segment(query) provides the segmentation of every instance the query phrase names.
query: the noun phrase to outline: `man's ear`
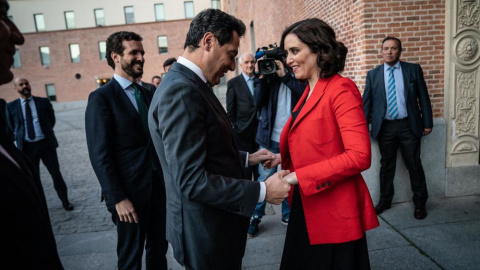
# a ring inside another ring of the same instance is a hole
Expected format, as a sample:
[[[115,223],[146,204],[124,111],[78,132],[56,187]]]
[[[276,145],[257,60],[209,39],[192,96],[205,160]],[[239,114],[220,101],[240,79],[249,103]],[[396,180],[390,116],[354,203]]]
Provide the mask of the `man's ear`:
[[[212,47],[213,43],[215,39],[215,38],[213,34],[214,33],[208,32],[204,34],[202,41],[204,47],[206,51],[210,51],[210,50]]]
[[[114,63],[119,63],[120,61],[120,55],[115,52],[111,52],[111,58],[113,59]]]

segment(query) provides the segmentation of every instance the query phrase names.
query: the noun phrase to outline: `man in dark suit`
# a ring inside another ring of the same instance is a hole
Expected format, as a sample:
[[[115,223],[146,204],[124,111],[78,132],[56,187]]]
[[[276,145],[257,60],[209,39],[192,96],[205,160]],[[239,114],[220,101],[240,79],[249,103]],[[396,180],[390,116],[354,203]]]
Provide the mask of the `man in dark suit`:
[[[60,199],[65,210],[69,211],[74,209],[73,205],[69,202],[67,187],[60,170],[56,148],[59,146],[53,130],[55,123],[55,116],[53,108],[48,98],[44,98],[32,96],[31,91],[31,87],[28,80],[24,78],[17,78],[14,82],[14,87],[21,97],[7,104],[7,120],[11,129],[13,131],[17,147],[28,156],[34,165],[37,172],[39,171],[40,159],[44,164],[52,177],[57,194]]]
[[[245,33],[245,25],[239,20],[217,9],[206,9],[198,14],[193,20],[188,31],[183,54],[171,67],[154,96],[149,113],[149,125],[152,138],[163,168],[167,193],[167,237],[173,248],[173,252],[177,261],[188,269],[240,269],[246,243],[246,234],[250,218],[257,202],[265,200],[278,204],[286,197],[291,186],[281,178],[288,171],[282,171],[261,183],[244,178],[241,166],[257,164],[263,160],[275,158],[273,154],[265,150],[248,155],[238,151],[230,121],[223,107],[213,92],[211,86],[218,84],[224,73],[235,68],[235,57],[238,51],[240,37]]]
[[[85,116],[87,145],[92,166],[102,187],[102,196],[117,228],[118,241],[117,243],[118,269],[141,269],[143,249],[146,249],[146,269],[167,269],[166,254],[168,244],[165,239],[165,191],[161,168],[148,131],[147,114],[153,92],[137,84],[137,78],[143,74],[144,52],[141,36],[132,32],[117,32],[107,37],[107,62],[114,70],[114,76],[108,83],[90,94]]]
[[[236,137],[238,147],[241,151],[250,152],[254,152],[258,150],[258,145],[255,140],[258,125],[257,112],[253,98],[253,92],[254,88],[253,84],[255,65],[255,59],[251,53],[243,53],[239,59],[241,70],[242,68],[242,73],[228,81],[227,86],[226,102],[227,104],[227,114],[232,124]],[[250,179],[253,177],[256,182],[259,174],[257,166],[249,166],[243,169],[245,176]]]
[[[400,147],[405,165],[409,172],[415,207],[414,215],[415,219],[424,219],[427,214],[425,205],[428,198],[428,194],[423,167],[420,160],[421,142],[421,137],[430,134],[433,127],[432,110],[428,92],[420,65],[399,61],[402,50],[402,43],[398,38],[388,37],[382,41],[382,54],[385,63],[369,71],[367,75],[365,89],[363,97],[365,117],[368,121],[371,117],[371,136],[378,141],[381,156],[380,183],[380,200],[376,208],[377,215],[390,208],[394,192],[393,183],[396,165],[397,148]]]
[[[4,128],[7,124],[5,119],[0,119],[0,157],[0,211],[5,218],[0,224],[0,242],[2,246],[2,252],[0,252],[1,269],[43,269],[62,270],[63,268],[57,252],[56,243],[52,230],[48,210],[39,175],[29,160],[12,142],[12,137],[5,132]],[[4,42],[0,42],[0,85],[10,82],[14,76],[10,71],[13,61],[14,46],[23,44],[24,37],[6,15],[9,8],[7,0],[0,0],[0,36]]]

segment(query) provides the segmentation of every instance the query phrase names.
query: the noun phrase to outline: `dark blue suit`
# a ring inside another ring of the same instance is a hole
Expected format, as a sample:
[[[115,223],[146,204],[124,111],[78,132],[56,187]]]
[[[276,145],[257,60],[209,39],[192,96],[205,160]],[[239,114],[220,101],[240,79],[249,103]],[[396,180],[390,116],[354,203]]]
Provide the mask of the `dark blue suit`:
[[[154,149],[150,135],[146,133],[139,114],[125,92],[116,80],[112,79],[105,85],[90,94],[85,115],[86,138],[91,163],[102,188],[102,197],[105,201],[108,209],[112,214],[112,220],[117,225],[118,239],[117,249],[118,259],[118,269],[140,269],[144,245],[146,239],[146,259],[147,269],[167,269],[165,254],[168,247],[165,237],[165,191],[161,168]],[[138,216],[139,223],[120,222],[116,211],[115,204],[127,198],[131,201]],[[154,92],[138,86],[148,107]]]
[[[424,129],[433,127],[432,113],[430,101],[427,88],[424,80],[422,68],[417,64],[400,62],[403,79],[406,110],[408,116],[404,119],[392,121],[384,119],[387,109],[384,73],[384,66],[383,64],[369,71],[367,75],[365,89],[363,96],[364,112],[367,121],[371,119],[371,136],[378,139],[381,156],[381,169],[380,174],[381,194],[380,201],[391,203],[394,193],[393,182],[395,170],[397,150],[400,145],[405,165],[409,171],[413,194],[413,201],[417,207],[424,206],[428,197],[428,195],[423,168],[420,158],[420,150],[421,148],[420,139],[423,135]]]
[[[29,157],[37,171],[39,171],[40,160],[42,160],[52,177],[57,194],[64,206],[68,204],[68,198],[67,187],[60,171],[56,148],[59,146],[53,129],[56,121],[54,111],[51,102],[46,98],[32,96],[35,105],[40,126],[45,138],[37,142],[27,142],[24,140],[25,136],[25,130],[24,119],[22,110],[21,99],[17,99],[7,104],[7,120],[11,129],[13,130],[17,147]]]

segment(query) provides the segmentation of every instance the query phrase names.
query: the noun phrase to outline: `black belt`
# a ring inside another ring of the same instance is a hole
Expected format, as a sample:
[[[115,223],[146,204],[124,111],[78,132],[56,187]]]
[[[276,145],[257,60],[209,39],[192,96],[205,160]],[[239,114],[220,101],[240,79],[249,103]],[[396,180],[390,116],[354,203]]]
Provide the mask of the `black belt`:
[[[408,120],[408,117],[405,118],[392,120],[384,119],[384,121],[393,122],[400,122]]]

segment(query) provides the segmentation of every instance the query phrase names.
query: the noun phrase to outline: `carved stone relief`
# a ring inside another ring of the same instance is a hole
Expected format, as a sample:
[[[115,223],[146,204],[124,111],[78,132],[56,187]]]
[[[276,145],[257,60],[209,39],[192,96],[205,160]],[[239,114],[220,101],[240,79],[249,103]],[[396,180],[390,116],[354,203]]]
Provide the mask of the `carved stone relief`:
[[[477,72],[476,70],[470,73],[460,72],[457,71],[457,94],[455,107],[456,111],[455,124],[456,129],[455,132],[458,137],[469,135],[477,137],[478,135],[476,131],[478,130],[478,119],[476,115],[476,108],[475,104],[476,98],[475,88],[476,84],[476,76]]]
[[[460,29],[468,27],[474,27],[479,28],[480,16],[480,8],[478,3],[474,0],[460,0],[460,4],[458,14],[458,28]]]

